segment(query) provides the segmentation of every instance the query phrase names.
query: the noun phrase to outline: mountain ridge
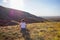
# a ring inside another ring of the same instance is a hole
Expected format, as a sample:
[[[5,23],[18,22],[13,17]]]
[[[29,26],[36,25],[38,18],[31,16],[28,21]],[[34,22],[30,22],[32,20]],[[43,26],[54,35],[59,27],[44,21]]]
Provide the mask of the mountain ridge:
[[[19,10],[8,8],[1,6],[0,7],[0,20],[2,21],[3,20],[7,20],[12,21],[10,20],[20,21],[21,19],[25,19],[27,23],[33,23],[38,22],[42,22],[46,21],[44,18],[40,17],[38,17],[27,12]]]

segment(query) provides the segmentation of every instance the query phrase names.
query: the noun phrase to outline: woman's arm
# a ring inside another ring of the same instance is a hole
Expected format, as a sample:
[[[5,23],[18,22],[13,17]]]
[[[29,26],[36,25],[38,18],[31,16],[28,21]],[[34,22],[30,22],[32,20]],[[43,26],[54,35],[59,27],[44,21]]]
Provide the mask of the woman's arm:
[[[11,20],[11,22],[14,22],[19,24],[21,22],[16,22],[18,21]]]

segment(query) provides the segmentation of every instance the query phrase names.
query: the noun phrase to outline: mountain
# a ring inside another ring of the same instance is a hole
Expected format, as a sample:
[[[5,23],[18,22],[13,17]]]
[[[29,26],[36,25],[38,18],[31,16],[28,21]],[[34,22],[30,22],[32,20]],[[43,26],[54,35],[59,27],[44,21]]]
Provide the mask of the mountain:
[[[11,20],[20,21],[21,19],[25,19],[26,22],[29,23],[42,22],[46,21],[46,20],[40,17],[38,17],[27,12],[19,10],[8,8],[1,6],[0,7],[0,25],[2,21],[2,24],[5,23],[9,22],[10,24]]]
[[[44,16],[46,17],[41,17],[43,18],[49,20],[47,21],[59,22],[60,22],[60,16]]]

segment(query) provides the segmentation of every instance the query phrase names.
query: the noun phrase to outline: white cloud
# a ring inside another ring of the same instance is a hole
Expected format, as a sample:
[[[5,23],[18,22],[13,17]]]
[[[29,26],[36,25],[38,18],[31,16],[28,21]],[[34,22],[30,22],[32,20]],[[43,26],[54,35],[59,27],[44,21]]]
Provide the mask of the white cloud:
[[[7,3],[9,1],[7,0],[3,0],[4,3]]]
[[[9,6],[12,8],[21,10],[19,9],[23,9],[24,5],[24,1],[22,0],[10,0],[9,2]]]

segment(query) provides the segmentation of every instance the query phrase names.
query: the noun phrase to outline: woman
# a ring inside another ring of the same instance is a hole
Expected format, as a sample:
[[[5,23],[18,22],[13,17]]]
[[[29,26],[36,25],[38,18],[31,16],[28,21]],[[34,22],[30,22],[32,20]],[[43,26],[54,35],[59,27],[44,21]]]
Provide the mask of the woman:
[[[24,40],[31,40],[30,37],[28,29],[26,29],[27,25],[25,21],[23,20],[22,19],[20,24],[22,36],[26,39]]]
[[[24,19],[22,19],[21,22],[12,21],[18,23],[20,26],[22,35],[25,39],[26,40],[31,40],[28,29],[27,28],[26,29],[27,25]]]

